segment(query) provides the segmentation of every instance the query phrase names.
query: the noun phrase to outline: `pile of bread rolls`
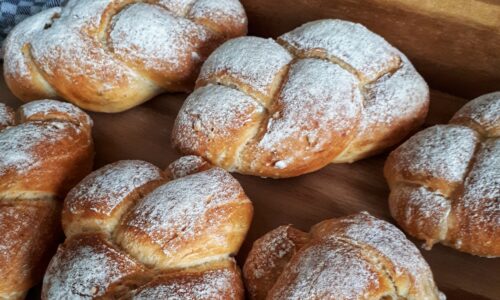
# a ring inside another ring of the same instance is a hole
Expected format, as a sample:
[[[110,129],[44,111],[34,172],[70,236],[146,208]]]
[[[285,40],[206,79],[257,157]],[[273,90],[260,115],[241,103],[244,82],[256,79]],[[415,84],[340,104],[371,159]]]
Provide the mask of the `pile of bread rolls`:
[[[63,7],[46,10],[20,23],[7,37],[4,47],[4,77],[13,94],[23,101],[33,101],[14,109],[0,103],[0,285],[0,299],[24,299],[31,288],[42,282],[41,299],[244,299],[246,294],[251,299],[444,299],[434,281],[432,271],[414,244],[396,227],[365,212],[320,222],[307,233],[288,225],[278,227],[255,241],[241,272],[235,258],[252,223],[253,205],[236,179],[229,172],[272,178],[294,177],[319,170],[331,163],[350,163],[378,154],[402,142],[387,158],[384,173],[390,186],[389,205],[391,214],[405,232],[426,242],[427,248],[438,242],[471,254],[487,257],[500,257],[500,92],[484,95],[466,104],[446,125],[436,125],[407,138],[423,124],[429,108],[429,87],[404,54],[363,25],[341,20],[320,20],[307,23],[274,39],[247,36],[247,17],[239,0],[159,0],[153,1],[71,0]],[[163,169],[145,161],[127,160],[115,162],[93,171],[92,119],[80,108],[97,112],[119,112],[132,108],[163,92],[191,92],[177,115],[172,134],[172,145],[184,156]]]

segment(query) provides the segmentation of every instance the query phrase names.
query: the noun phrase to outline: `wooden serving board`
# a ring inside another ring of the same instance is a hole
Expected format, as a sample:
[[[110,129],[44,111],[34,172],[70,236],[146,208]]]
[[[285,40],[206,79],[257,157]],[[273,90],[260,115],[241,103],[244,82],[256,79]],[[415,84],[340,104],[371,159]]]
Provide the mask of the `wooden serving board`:
[[[235,174],[254,204],[255,214],[251,229],[238,258],[241,266],[254,240],[270,230],[282,224],[292,224],[303,230],[308,230],[310,226],[324,219],[342,216],[364,210],[376,216],[392,222],[387,205],[388,189],[382,173],[386,154],[351,164],[330,165],[317,172],[291,179],[273,180]],[[171,147],[170,136],[174,120],[186,96],[182,94],[171,95],[165,94],[127,112],[116,114],[90,113],[94,121],[94,136],[96,147],[95,169],[120,159],[142,159],[153,163],[163,168],[180,156]],[[431,251],[422,250],[433,271],[439,287],[450,299],[470,300],[479,299],[500,299],[500,259],[490,259],[471,256],[437,244]],[[437,92],[432,92],[431,109],[426,126],[438,123],[446,123],[466,100]],[[8,90],[3,81],[0,79],[0,101],[16,107],[21,104]],[[415,241],[418,246],[421,241]]]

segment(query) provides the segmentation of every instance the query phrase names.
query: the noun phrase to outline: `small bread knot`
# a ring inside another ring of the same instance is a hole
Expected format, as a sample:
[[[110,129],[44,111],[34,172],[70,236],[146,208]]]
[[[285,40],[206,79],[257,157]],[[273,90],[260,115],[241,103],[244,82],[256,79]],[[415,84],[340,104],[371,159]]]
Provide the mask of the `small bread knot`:
[[[425,240],[428,247],[439,242],[465,252],[480,256],[493,257],[500,256],[500,91],[478,97],[465,105],[454,115],[449,124],[430,127],[416,134],[389,155],[384,172],[391,189],[389,203],[392,215],[406,232],[418,238]]]

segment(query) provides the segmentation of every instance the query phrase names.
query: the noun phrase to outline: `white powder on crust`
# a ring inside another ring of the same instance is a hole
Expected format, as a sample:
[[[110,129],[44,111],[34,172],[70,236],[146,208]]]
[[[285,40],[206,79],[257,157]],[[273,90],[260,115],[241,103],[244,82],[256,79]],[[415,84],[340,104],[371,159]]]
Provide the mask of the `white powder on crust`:
[[[193,5],[189,13],[189,17],[194,19],[199,18],[206,18],[213,21],[217,22],[223,22],[227,20],[230,20],[234,22],[245,23],[247,22],[244,8],[240,2],[236,0],[197,0]]]
[[[109,216],[113,211],[127,196],[138,188],[154,180],[161,180],[163,177],[160,169],[149,163],[142,161],[127,160],[117,162],[106,166],[96,171],[89,175],[84,179],[74,188],[69,192],[66,205],[71,213],[79,213],[83,210],[89,210]]]
[[[412,174],[427,174],[432,178],[440,178],[452,182],[462,182],[477,144],[479,142],[477,133],[473,130],[467,127],[463,126],[437,125],[424,130],[413,136],[395,151],[398,173],[405,172]]]
[[[379,282],[375,269],[357,253],[358,249],[344,242],[337,240],[316,243],[305,247],[301,250],[299,259],[293,261],[278,280],[275,286],[282,286],[282,288],[274,288],[271,293],[271,297],[278,297],[288,299],[357,299],[362,295],[367,294],[369,287],[377,287]],[[290,285],[282,285],[286,283]]]
[[[370,150],[369,143],[375,145],[385,139],[393,141],[398,138],[392,136],[420,123],[428,104],[428,87],[406,57],[380,37],[358,24],[337,20],[323,20],[306,24],[280,37],[280,42],[296,56],[272,40],[253,37],[245,37],[231,40],[212,53],[202,68],[200,79],[227,85],[247,93],[257,93],[254,97],[261,97],[258,93],[271,98],[271,104],[264,103],[270,113],[267,123],[255,125],[263,128],[254,128],[256,139],[244,139],[238,153],[244,153],[251,148],[253,153],[258,153],[262,160],[255,163],[235,159],[230,169],[238,169],[245,173],[252,173],[252,168],[265,162],[273,165],[276,169],[289,171],[306,160],[334,147],[343,148],[360,144]],[[206,150],[210,153],[198,153],[204,147],[196,142],[197,133],[175,130],[174,140],[182,142],[184,151],[200,154],[212,161],[221,161],[225,151]],[[219,111],[207,105],[205,109],[198,111],[198,119],[209,119],[214,115],[229,114],[228,106],[218,106]],[[192,127],[189,120],[183,117],[186,106],[181,109],[175,128]],[[231,124],[218,122],[214,132],[233,132]],[[236,102],[242,97],[231,96],[227,90],[227,97],[220,97],[222,101]],[[326,161],[333,161],[339,151],[330,151],[329,158],[320,157]],[[288,66],[290,72],[281,77],[282,73]],[[199,121],[199,127],[207,127],[203,121]],[[297,161],[290,153],[295,153],[301,161]],[[271,94],[277,87],[281,87],[275,95]],[[263,99],[253,99],[262,103]],[[258,149],[252,149],[256,143]],[[293,145],[297,149],[290,150]]]
[[[29,118],[34,115],[39,114],[43,115],[47,115],[51,113],[62,113],[69,117],[73,122],[82,121],[86,124],[92,126],[93,122],[89,116],[83,111],[74,105],[69,103],[46,99],[44,100],[39,100],[27,103],[20,107],[20,111],[25,118]]]
[[[144,198],[136,205],[129,215],[126,225],[136,228],[144,232],[157,244],[166,251],[173,251],[170,241],[174,238],[185,240],[194,239],[198,233],[195,229],[201,224],[205,226],[210,226],[211,222],[219,222],[225,216],[216,217],[212,220],[205,217],[208,210],[237,201],[242,190],[237,181],[227,172],[219,168],[212,169],[177,179],[159,187]]]
[[[0,103],[0,131],[2,127],[4,127],[9,126],[14,124],[14,115],[13,110],[9,109],[11,108],[9,107],[3,103]]]
[[[13,126],[7,127],[0,131],[0,176],[5,174],[11,170],[18,172],[28,172],[32,169],[37,167],[43,159],[49,153],[40,150],[50,149],[55,145],[66,139],[74,140],[74,133],[80,132],[81,126],[77,125],[78,121],[83,121],[87,124],[92,125],[90,117],[72,104],[51,100],[40,100],[28,103],[20,107],[19,111],[26,119],[36,114],[46,115],[51,113],[60,114],[67,114],[63,120],[35,120]]]
[[[399,52],[381,37],[371,32],[367,28],[360,24],[338,20],[320,20],[307,23],[281,36],[280,39],[303,51],[323,49],[329,57],[335,57],[355,69],[357,73],[363,76],[364,80],[371,81],[399,66],[400,61]]]
[[[495,129],[498,131],[500,127],[500,92],[496,92],[484,95],[483,95],[469,102],[460,109],[455,115],[452,120],[452,121],[457,118],[468,118],[472,120],[482,127],[487,131],[490,130],[494,131]]]
[[[26,59],[22,50],[25,44],[29,43],[30,40],[36,37],[43,28],[52,23],[52,19],[61,13],[61,8],[59,7],[48,9],[26,19],[20,23],[12,30],[4,43],[5,47],[5,57],[8,58],[4,60],[4,72],[9,75],[23,77],[28,80],[32,80],[29,64],[29,60]]]
[[[277,105],[281,108],[277,118],[270,118],[267,127],[267,131],[260,141],[259,146],[268,151],[275,151],[283,146],[285,141],[290,139],[295,140],[307,139],[311,145],[310,151],[321,151],[331,143],[330,139],[323,136],[348,133],[352,130],[356,123],[356,118],[361,108],[361,95],[357,88],[358,80],[351,74],[336,65],[317,59],[303,59],[292,65],[286,82],[277,101]]]
[[[121,253],[105,244],[101,241],[97,240],[95,245],[88,245],[88,241],[81,246],[74,246],[69,249],[60,248],[51,262],[44,278],[44,293],[48,299],[92,299],[95,297],[103,295],[110,284],[136,270],[136,263]]]
[[[106,101],[113,101],[108,94],[112,90],[124,95],[124,86],[138,94],[148,96],[159,91],[164,82],[156,82],[163,80],[142,71],[141,65],[150,71],[158,73],[172,72],[183,80],[197,71],[199,60],[205,58],[199,52],[216,40],[221,43],[230,28],[221,27],[221,32],[215,33],[193,17],[187,15],[195,3],[197,9],[192,11],[198,18],[233,18],[246,22],[246,17],[240,3],[236,0],[212,1],[220,4],[211,4],[200,0],[200,5],[191,0],[159,1],[153,4],[137,3],[130,4],[126,1],[94,0],[71,0],[62,8],[50,9],[25,20],[15,27],[6,42],[5,56],[6,60],[5,73],[11,75],[14,81],[26,84],[34,80],[43,86],[44,90],[68,98],[83,98],[102,97]],[[40,73],[36,72],[38,78],[32,78],[31,69],[39,69]],[[27,51],[26,57],[22,49]],[[183,64],[189,66],[182,69]]]
[[[74,130],[79,130],[76,126],[67,122],[53,121],[51,122],[32,122],[21,124],[17,126],[9,127],[0,132],[0,167],[0,176],[5,174],[10,170],[23,173],[37,167],[42,159],[43,153],[38,153],[37,149],[41,144],[45,148],[51,148],[51,145],[55,145],[60,141],[67,138],[67,131],[70,127]]]
[[[272,39],[267,39],[255,37],[244,37],[231,40],[225,43],[213,52],[205,62],[200,73],[200,79],[207,79],[210,75],[222,72],[228,73],[227,75],[235,78],[259,92],[267,95],[268,89],[275,79],[276,75],[292,60],[291,54]]]
[[[175,179],[179,178],[184,177],[197,172],[201,168],[208,165],[208,164],[204,159],[199,156],[190,155],[188,156],[184,156],[175,161],[168,166],[168,168],[174,178]]]
[[[203,44],[209,37],[204,27],[184,18],[176,17],[166,10],[151,4],[139,3],[128,6],[113,17],[113,28],[110,33],[110,45],[112,46],[114,53],[123,59],[133,61],[142,66],[147,70],[153,70],[160,72],[165,69],[165,66],[172,70],[181,69],[182,65],[186,64],[186,60],[192,60],[190,49],[196,49],[199,39]]]
[[[220,299],[222,294],[229,299],[236,297],[233,285],[235,274],[229,270],[225,269],[218,269],[206,271],[201,275],[195,275],[185,274],[182,278],[178,277],[174,277],[172,281],[159,284],[154,284],[154,286],[150,286],[151,284],[141,288],[132,294],[132,299],[137,300],[162,299],[192,299],[203,300]]]
[[[468,226],[473,231],[489,228],[493,231],[491,235],[491,242],[498,242],[500,230],[500,139],[490,139],[482,144],[481,148],[476,155],[473,166],[464,183],[464,192],[463,196],[459,198],[456,205],[462,208],[467,216],[469,222]]]

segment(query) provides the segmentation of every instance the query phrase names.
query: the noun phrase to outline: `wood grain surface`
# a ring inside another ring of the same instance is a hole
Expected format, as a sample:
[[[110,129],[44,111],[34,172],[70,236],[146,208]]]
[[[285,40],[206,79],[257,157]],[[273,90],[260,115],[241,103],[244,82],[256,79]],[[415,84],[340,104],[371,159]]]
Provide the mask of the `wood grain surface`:
[[[265,179],[235,174],[254,203],[255,215],[249,235],[238,257],[241,264],[255,239],[282,224],[293,224],[304,230],[308,230],[310,226],[324,219],[341,216],[365,210],[378,217],[391,221],[387,205],[388,188],[382,174],[382,169],[386,155],[381,155],[352,164],[331,165],[315,173],[290,179],[279,180]],[[182,94],[172,95],[167,94],[156,98],[145,104],[123,113],[115,114],[90,113],[94,121],[94,137],[96,145],[96,155],[95,168],[122,159],[143,159],[164,168],[179,156],[170,146],[170,135],[175,117],[186,95]],[[469,300],[480,299],[500,299],[500,259],[488,259],[471,256],[437,244],[431,251],[421,250],[431,266],[440,289],[451,299]],[[465,100],[436,92],[432,92],[431,111],[426,125],[447,122],[456,110],[462,106]],[[16,107],[21,104],[8,91],[4,83],[0,80],[0,101]],[[418,246],[422,243],[415,241]]]
[[[327,0],[242,0],[249,16],[250,24],[250,34],[275,37],[308,21],[325,18],[338,18],[362,23],[373,31],[381,35],[407,55],[433,88],[455,95],[471,98],[500,89],[500,0]]]

